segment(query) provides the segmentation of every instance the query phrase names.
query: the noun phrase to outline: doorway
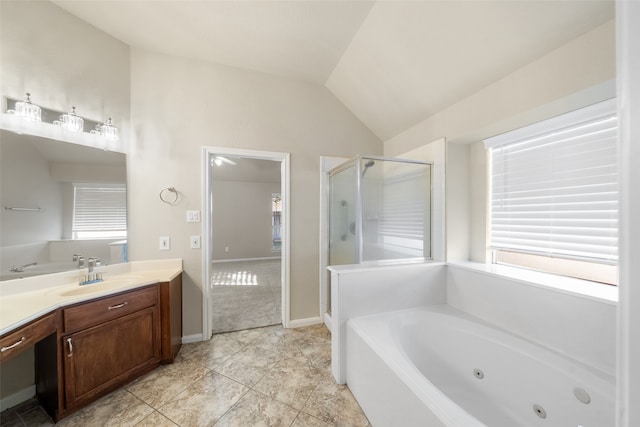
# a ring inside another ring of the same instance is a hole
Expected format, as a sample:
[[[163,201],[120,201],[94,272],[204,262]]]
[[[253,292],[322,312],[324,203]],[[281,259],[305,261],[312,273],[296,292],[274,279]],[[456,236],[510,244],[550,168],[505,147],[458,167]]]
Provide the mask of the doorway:
[[[213,147],[203,147],[204,226],[203,275],[203,338],[209,338],[212,334],[277,324],[289,325],[289,154]]]

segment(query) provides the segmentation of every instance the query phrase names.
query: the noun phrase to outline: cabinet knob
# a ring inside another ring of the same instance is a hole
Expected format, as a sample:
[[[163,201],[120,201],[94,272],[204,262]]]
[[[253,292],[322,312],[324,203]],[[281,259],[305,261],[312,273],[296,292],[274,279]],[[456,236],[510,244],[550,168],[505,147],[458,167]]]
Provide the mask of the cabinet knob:
[[[23,343],[26,339],[23,335],[20,340],[11,345],[4,347],[0,348],[0,352],[4,352],[8,350],[12,349]]]

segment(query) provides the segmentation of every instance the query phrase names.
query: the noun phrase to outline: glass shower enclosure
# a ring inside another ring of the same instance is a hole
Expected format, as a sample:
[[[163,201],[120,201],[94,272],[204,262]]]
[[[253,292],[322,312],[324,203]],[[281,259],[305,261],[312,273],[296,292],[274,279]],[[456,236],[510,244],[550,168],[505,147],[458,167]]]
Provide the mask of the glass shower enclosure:
[[[355,264],[378,261],[417,259],[431,259],[431,209],[432,165],[425,162],[395,158],[359,156],[336,167],[329,172],[329,239],[328,266]],[[325,289],[326,312],[331,315],[331,289],[329,276]]]
[[[417,258],[431,259],[431,164],[419,161],[391,158],[359,156],[340,165],[329,172],[330,191],[329,210],[329,265],[361,264],[365,262]]]

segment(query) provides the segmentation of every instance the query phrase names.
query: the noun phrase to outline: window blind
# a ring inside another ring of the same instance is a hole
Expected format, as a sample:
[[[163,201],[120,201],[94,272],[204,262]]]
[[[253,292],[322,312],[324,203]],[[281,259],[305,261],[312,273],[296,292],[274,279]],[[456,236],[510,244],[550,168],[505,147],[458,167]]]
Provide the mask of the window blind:
[[[484,141],[491,150],[492,173],[491,196],[491,245],[493,249],[535,254],[609,264],[617,264],[618,228],[617,143],[617,125],[615,100],[610,100]]]
[[[85,184],[78,183],[74,185],[74,200],[73,223],[72,229],[74,233],[83,232],[121,231],[126,235],[126,184],[120,184],[90,183]]]
[[[425,224],[430,224],[425,221],[428,209],[426,195],[424,197],[426,176],[424,170],[398,177],[386,179],[383,185],[383,194],[382,213],[378,231],[384,244],[390,248],[409,257],[417,257],[430,256],[425,253]]]

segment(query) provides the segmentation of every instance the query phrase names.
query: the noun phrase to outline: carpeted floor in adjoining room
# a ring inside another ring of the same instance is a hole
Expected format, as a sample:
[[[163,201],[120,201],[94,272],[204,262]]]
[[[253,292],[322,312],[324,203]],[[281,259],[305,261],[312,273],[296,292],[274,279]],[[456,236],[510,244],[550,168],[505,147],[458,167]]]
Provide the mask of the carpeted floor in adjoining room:
[[[210,294],[212,298],[213,314],[213,333],[227,332],[267,326],[281,324],[281,266],[280,259],[272,260],[243,261],[216,263],[212,264],[212,276],[210,286]]]

